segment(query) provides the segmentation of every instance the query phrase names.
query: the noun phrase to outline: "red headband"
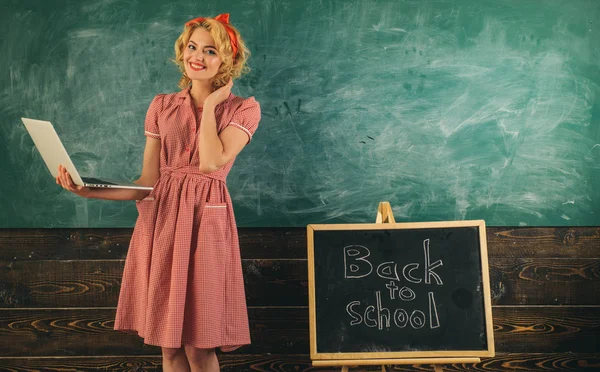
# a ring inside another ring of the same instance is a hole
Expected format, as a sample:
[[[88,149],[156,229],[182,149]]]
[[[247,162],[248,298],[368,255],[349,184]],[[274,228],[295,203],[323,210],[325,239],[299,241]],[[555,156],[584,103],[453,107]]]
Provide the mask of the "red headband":
[[[224,13],[213,18],[222,23],[229,37],[233,54],[234,60],[237,55],[238,49],[238,44],[236,35],[229,25],[229,13]],[[199,17],[189,21],[184,25],[187,27],[192,25],[195,23],[201,23],[208,18],[203,17]]]

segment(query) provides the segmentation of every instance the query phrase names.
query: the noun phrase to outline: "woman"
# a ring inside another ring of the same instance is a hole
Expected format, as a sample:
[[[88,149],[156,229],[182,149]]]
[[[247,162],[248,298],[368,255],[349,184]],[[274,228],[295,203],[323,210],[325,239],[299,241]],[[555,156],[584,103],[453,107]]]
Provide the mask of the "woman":
[[[228,352],[249,343],[250,339],[237,231],[230,197],[225,182],[236,156],[252,138],[260,119],[260,106],[252,97],[244,99],[231,94],[232,81],[247,70],[246,63],[249,53],[239,33],[229,22],[229,14],[211,18],[197,18],[188,22],[175,44],[175,61],[183,74],[179,85],[182,89],[179,93],[157,95],[150,104],[145,122],[146,143],[141,177],[135,183],[154,186],[152,191],[120,189],[92,189],[75,185],[64,167],[60,166],[57,184],[83,197],[117,200],[136,200],[139,216],[134,229],[126,261],[114,329],[135,332],[148,344],[162,346],[164,371],[220,371],[215,347]]]

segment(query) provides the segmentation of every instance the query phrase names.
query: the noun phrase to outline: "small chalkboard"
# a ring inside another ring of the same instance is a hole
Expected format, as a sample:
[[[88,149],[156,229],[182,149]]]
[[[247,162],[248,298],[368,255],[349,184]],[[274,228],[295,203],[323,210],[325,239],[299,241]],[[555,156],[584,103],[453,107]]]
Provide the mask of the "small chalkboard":
[[[338,360],[473,357],[492,357],[494,351],[485,221],[468,221],[414,223],[336,224],[307,226],[309,273],[310,349],[312,361]]]

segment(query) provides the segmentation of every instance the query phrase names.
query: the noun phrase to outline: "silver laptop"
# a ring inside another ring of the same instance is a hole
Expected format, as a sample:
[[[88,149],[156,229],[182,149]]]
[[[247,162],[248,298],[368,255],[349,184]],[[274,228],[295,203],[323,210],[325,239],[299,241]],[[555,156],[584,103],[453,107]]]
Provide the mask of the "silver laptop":
[[[122,188],[148,190],[152,190],[152,187],[142,186],[126,181],[88,177],[82,177],[76,169],[55,130],[52,124],[48,121],[37,120],[25,118],[21,118],[34,143],[41,155],[48,169],[55,179],[58,175],[58,166],[62,165],[66,168],[76,185],[98,188]]]

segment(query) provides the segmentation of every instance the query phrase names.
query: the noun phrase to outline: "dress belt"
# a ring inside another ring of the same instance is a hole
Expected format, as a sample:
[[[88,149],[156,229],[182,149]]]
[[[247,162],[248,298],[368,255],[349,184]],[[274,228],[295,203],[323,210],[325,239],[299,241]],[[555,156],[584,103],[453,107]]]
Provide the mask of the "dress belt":
[[[193,166],[182,166],[178,167],[164,167],[160,168],[160,177],[166,176],[181,177],[190,176],[194,178],[205,179],[212,179],[224,182],[226,182],[226,176],[223,175],[218,171],[210,173],[204,173],[200,172],[199,167]]]

